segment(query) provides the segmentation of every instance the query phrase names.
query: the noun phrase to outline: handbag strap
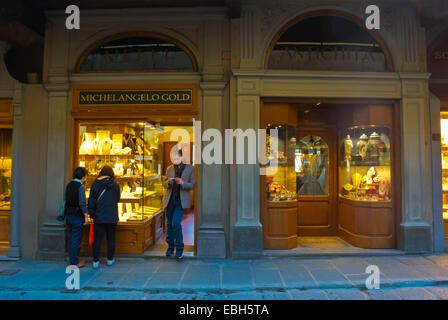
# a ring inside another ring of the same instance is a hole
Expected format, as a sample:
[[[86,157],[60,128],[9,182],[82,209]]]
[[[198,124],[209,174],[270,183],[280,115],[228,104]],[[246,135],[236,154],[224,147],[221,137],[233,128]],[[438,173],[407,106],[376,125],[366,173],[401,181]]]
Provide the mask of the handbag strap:
[[[97,201],[98,202],[106,190],[107,189],[104,189],[98,198]]]

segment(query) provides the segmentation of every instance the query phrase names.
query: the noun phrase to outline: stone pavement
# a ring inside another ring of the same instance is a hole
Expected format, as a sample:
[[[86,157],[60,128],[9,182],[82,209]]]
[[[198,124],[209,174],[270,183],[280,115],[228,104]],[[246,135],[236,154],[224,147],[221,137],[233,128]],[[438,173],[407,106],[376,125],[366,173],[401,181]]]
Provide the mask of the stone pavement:
[[[6,261],[0,262],[0,299],[75,299],[79,300],[92,299],[135,299],[139,300],[154,299],[172,300],[183,299],[187,300],[208,299],[238,300],[281,299],[313,300],[342,299],[356,300],[379,299],[448,299],[448,255],[416,255],[376,257],[298,258],[266,258],[255,260],[217,260],[187,259],[181,262],[170,259],[126,260],[122,258],[112,267],[101,265],[100,269],[94,271],[89,264],[80,270],[80,290],[68,291],[65,286],[66,279],[69,275],[65,273],[66,262],[20,260],[16,262]],[[367,290],[365,284],[366,278],[370,275],[365,273],[368,265],[377,265],[380,271],[380,289]]]

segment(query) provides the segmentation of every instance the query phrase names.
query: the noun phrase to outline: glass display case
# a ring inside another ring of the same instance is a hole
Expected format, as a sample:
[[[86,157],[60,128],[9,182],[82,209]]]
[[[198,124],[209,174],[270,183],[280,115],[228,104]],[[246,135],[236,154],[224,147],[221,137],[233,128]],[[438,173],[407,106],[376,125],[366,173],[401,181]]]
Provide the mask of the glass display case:
[[[278,201],[295,200],[296,198],[295,192],[296,186],[296,175],[294,165],[294,156],[296,144],[295,129],[293,126],[279,125],[267,125],[267,132],[266,140],[267,144],[267,157],[268,161],[266,180],[266,189],[267,199],[270,201]],[[277,129],[277,137],[270,134],[270,129]]]
[[[110,123],[80,122],[79,127],[79,142],[78,165],[86,168],[88,172],[86,187],[86,195],[88,200],[91,186],[105,164],[113,168],[116,182],[120,185],[121,199],[118,205],[119,217],[119,224],[146,220],[159,212],[163,209],[162,200],[163,194],[161,164],[159,160],[158,139],[164,132],[164,128],[144,122],[136,123]]]
[[[358,126],[347,128],[341,132],[340,148],[339,183],[340,196],[351,199],[361,201],[391,201],[391,186],[390,131],[388,127],[371,125],[372,126]]]
[[[443,203],[443,219],[448,223],[448,112],[441,112],[441,142],[442,160],[441,158],[442,164],[442,181]]]
[[[12,129],[6,128],[2,128],[0,131],[0,210],[11,210],[11,183],[12,161]]]

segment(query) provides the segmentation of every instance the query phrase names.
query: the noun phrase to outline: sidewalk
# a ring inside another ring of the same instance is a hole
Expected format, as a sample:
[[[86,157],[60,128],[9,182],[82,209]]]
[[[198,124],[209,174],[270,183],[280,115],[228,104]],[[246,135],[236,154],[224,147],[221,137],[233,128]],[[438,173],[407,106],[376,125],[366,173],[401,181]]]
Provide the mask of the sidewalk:
[[[187,259],[179,263],[173,259],[125,260],[118,260],[112,268],[102,264],[99,270],[93,270],[89,264],[80,270],[80,290],[70,291],[65,288],[65,282],[68,275],[65,272],[66,262],[36,261],[23,260],[15,262],[0,262],[0,299],[136,299],[184,299],[188,300],[207,299],[239,300],[250,299],[314,300],[339,299],[361,300],[372,299],[448,299],[448,254],[440,255],[377,257],[352,257],[299,259],[295,258],[265,258],[257,260],[213,260]],[[381,271],[379,290],[367,290],[364,283],[369,275],[365,272],[367,265],[377,265]]]

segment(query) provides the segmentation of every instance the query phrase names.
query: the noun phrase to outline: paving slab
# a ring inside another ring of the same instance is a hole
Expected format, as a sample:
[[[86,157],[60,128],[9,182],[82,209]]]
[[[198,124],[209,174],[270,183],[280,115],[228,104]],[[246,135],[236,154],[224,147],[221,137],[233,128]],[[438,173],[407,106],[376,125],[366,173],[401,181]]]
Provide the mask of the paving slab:
[[[325,291],[327,295],[329,300],[367,300],[367,295],[361,291],[357,289],[326,289]]]
[[[434,287],[436,286],[431,286],[427,287],[424,287],[426,290],[433,294],[440,299],[447,300],[448,300],[448,286]]]
[[[154,289],[178,289],[180,285],[180,281],[182,277],[183,274],[178,272],[156,272],[158,273],[154,273],[152,277],[147,281],[145,285],[145,289],[153,290]]]
[[[284,285],[281,279],[279,271],[276,269],[258,269],[252,271],[256,288],[277,287],[277,288],[284,287]]]
[[[221,288],[221,276],[220,267],[215,265],[208,266],[200,265],[190,265],[186,271],[184,275],[180,284],[180,288],[203,289],[217,289]]]
[[[335,267],[337,269],[342,273],[345,274],[363,274],[369,264],[365,259],[359,258],[353,258],[349,257],[351,258],[344,258],[332,259],[331,262]]]
[[[400,296],[392,289],[385,289],[387,290],[379,289],[376,289],[372,290],[366,290],[365,292],[369,300],[401,300]]]
[[[292,295],[287,291],[261,291],[262,299],[267,300],[292,300]]]
[[[340,272],[337,269],[333,268],[315,268],[309,270],[313,277],[315,279],[319,286],[325,286],[332,285],[341,286],[343,285],[347,286],[351,285],[350,281]]]
[[[402,300],[434,300],[438,299],[437,295],[422,287],[408,287],[404,288],[400,288],[394,289],[394,293],[398,295]]]
[[[293,269],[283,269],[279,271],[282,278],[287,288],[293,288],[314,287],[318,285],[311,275],[307,268],[302,266],[298,266]]]
[[[222,267],[222,289],[233,289],[237,288],[242,289],[250,289],[254,288],[255,284],[254,284],[250,267],[248,264],[244,265],[239,264],[237,265],[232,265],[224,264]]]
[[[289,292],[293,300],[328,300],[328,296],[324,290],[316,289],[305,290],[291,289],[286,290]]]

